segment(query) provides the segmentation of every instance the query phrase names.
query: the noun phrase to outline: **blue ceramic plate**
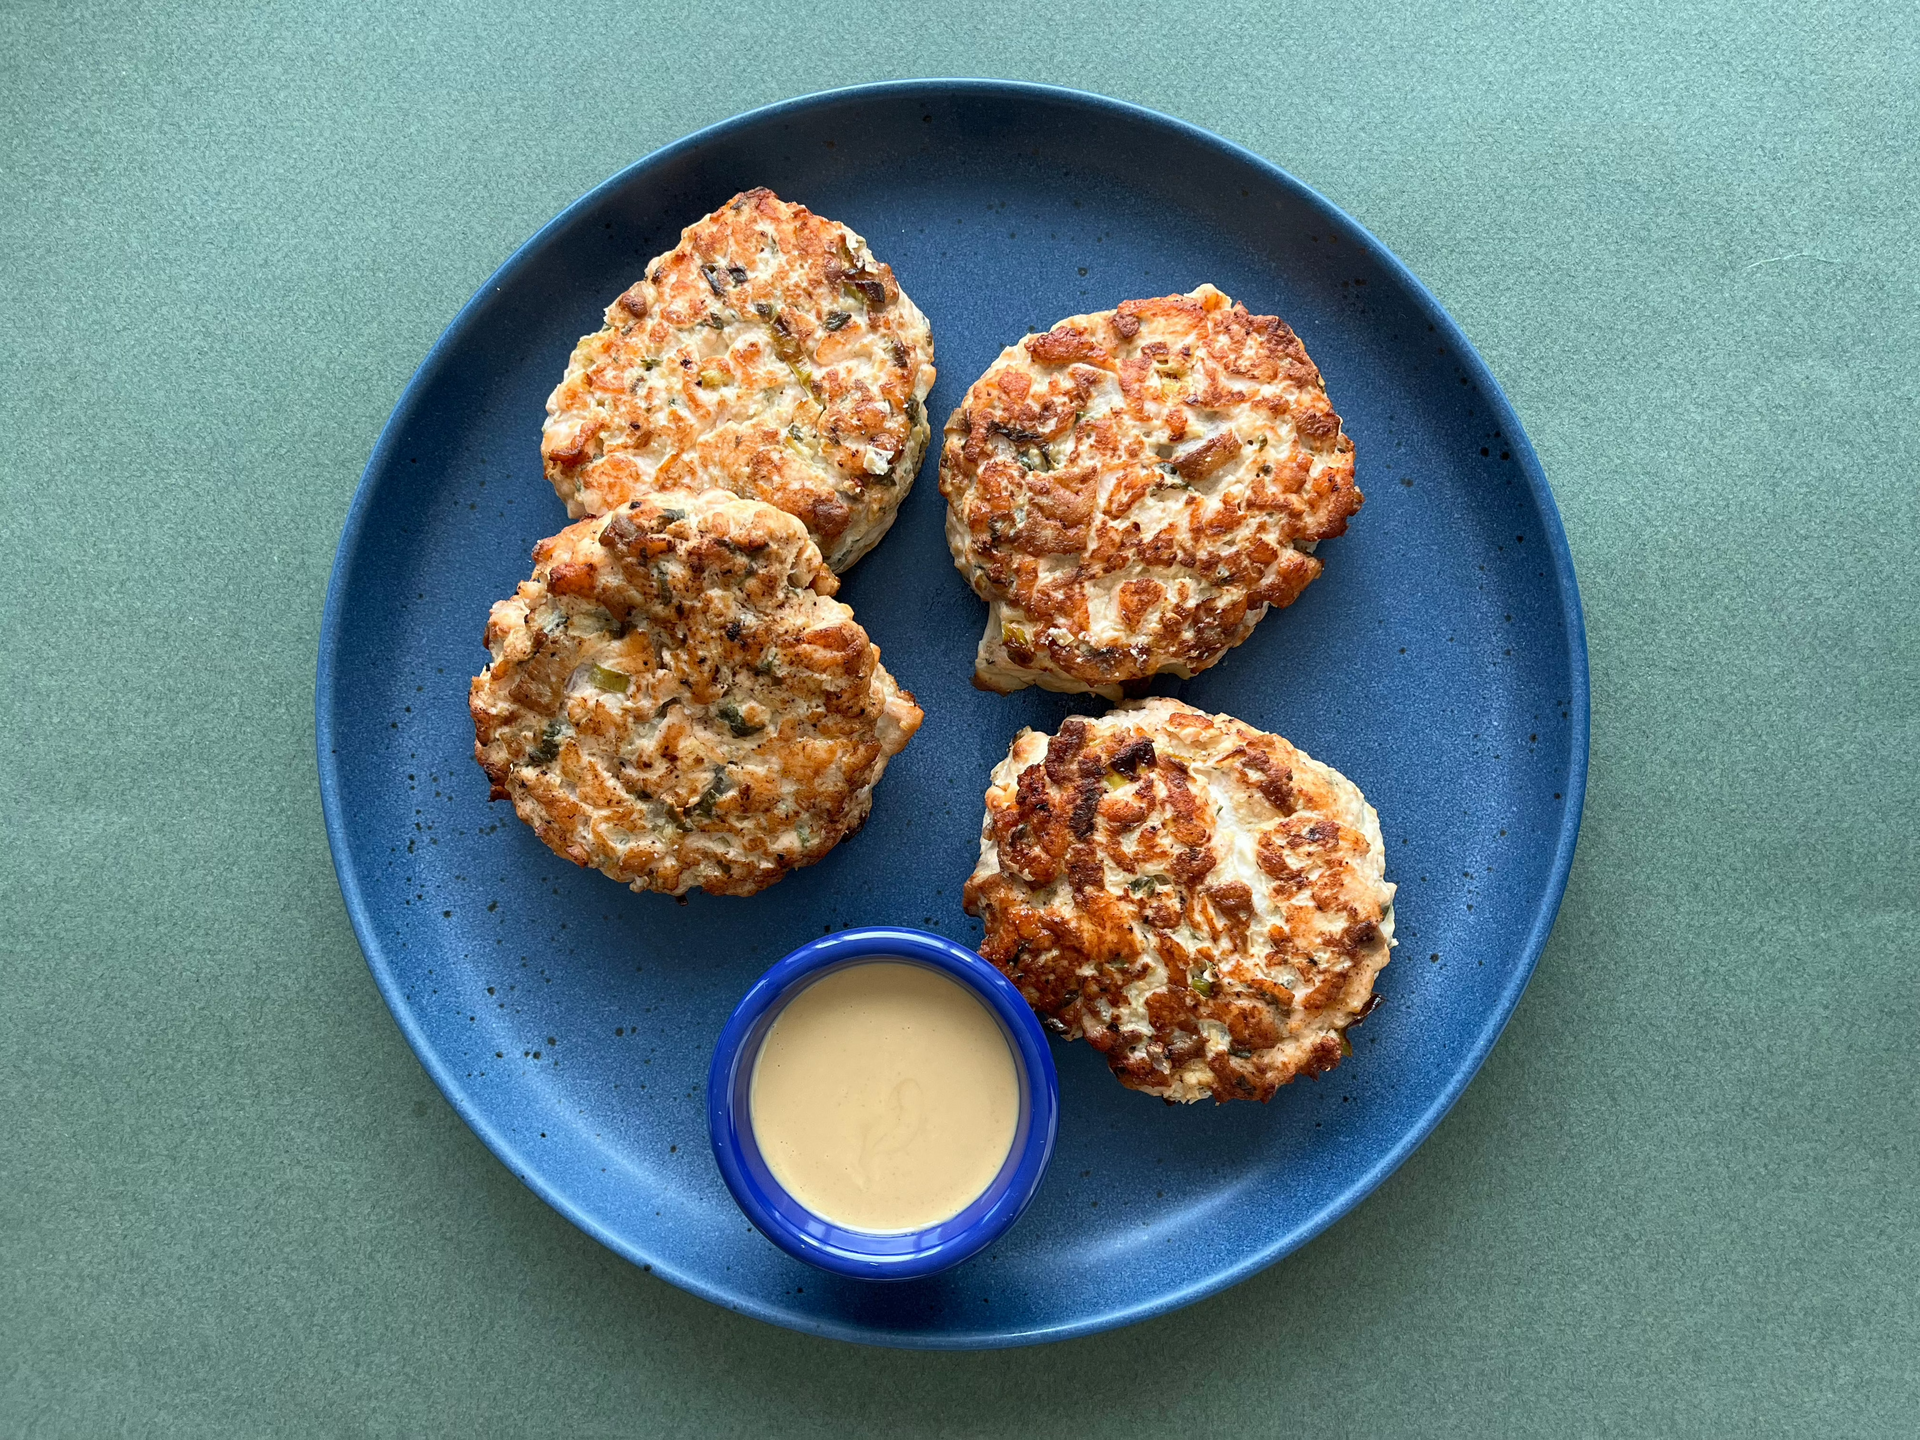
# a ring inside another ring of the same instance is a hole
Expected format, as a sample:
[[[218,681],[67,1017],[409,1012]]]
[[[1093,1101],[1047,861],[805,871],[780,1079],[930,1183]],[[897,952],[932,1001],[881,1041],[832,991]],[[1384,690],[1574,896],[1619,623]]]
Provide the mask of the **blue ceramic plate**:
[[[862,88],[788,102],[717,125],[637,163],[569,208],[511,258],[460,314],[420,367],[378,443],[347,520],[327,597],[316,693],[321,790],[337,872],[360,943],[403,1032],[457,1110],[511,1170],[577,1225],[644,1268],[715,1302],[794,1328],[873,1343],[954,1348],[1028,1343],[1112,1327],[1194,1301],[1270,1264],[1337,1219],[1406,1157],[1457,1097],[1505,1024],[1548,934],[1575,845],[1588,748],[1587,673],[1576,580],[1547,483],[1512,411],[1464,336],[1408,271],[1351,219],[1262,159],[1173,119],[1082,93],[996,82],[921,81]],[[552,856],[489,790],[473,759],[466,695],[489,605],[529,573],[531,546],[567,523],[538,457],[543,405],[576,339],[689,221],[757,184],[860,230],[932,320],[941,374],[928,408],[938,423],[1003,345],[1060,317],[1210,282],[1300,332],[1355,443],[1366,504],[1306,595],[1200,678],[1163,689],[1282,734],[1355,780],[1379,809],[1397,882],[1399,947],[1352,1057],[1326,1079],[1289,1086],[1269,1105],[1171,1107],[1121,1088],[1085,1044],[1055,1046],[1062,1103],[1055,1161],[1031,1210],[999,1244],[948,1273],[886,1286],[828,1276],[786,1256],[750,1227],[722,1184],[706,1140],[704,1081],[714,1040],[753,978],[807,938],[859,923],[907,923],[975,942],[958,896],[975,859],[985,779],[1017,730],[1104,707],[1035,690],[998,698],[968,684],[983,610],[948,560],[932,455],[888,538],[847,576],[842,593],[926,711],[925,727],[887,772],[865,832],[754,899],[638,895]]]

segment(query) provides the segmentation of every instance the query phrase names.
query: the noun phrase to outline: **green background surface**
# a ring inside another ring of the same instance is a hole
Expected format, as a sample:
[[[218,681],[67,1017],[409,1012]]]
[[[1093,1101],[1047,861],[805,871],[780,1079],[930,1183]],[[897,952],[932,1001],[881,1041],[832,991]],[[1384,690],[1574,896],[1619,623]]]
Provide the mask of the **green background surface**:
[[[0,1434],[441,1433],[1912,1433],[1920,1421],[1920,1158],[1915,828],[1920,699],[1920,20],[1911,6],[1676,4],[1499,7],[1163,1],[1155,6],[664,5],[56,6],[13,0],[0,9],[0,524],[11,572],[0,631]],[[431,342],[498,262],[569,200],[649,150],[740,109],[829,86],[918,74],[985,74],[1068,83],[1164,109],[1259,151],[1330,196],[1406,260],[1466,328],[1521,413],[1556,489],[1586,599],[1595,733],[1585,830],[1556,933],[1505,1037],[1456,1110],[1370,1201],[1302,1251],[1228,1293],[1133,1329],[1031,1351],[970,1355],[886,1353],[797,1336],[722,1312],[644,1275],[571,1228],[496,1163],[429,1083],[384,1008],[350,930],[324,843],[313,757],[312,684],[324,585],[348,500],[385,417]]]

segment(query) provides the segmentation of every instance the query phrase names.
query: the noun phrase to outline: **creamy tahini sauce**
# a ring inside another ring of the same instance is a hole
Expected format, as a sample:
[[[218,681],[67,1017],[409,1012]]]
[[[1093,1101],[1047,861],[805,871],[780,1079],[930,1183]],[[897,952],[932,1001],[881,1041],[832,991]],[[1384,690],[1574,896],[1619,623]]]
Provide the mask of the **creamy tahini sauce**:
[[[928,968],[902,962],[879,961],[846,967],[814,983],[788,1004],[768,1031],[749,1084],[753,1135],[773,1175],[796,1200],[821,1217],[849,1229],[884,1233],[916,1230],[953,1217],[987,1188],[1007,1158],[1016,1130],[1020,1083],[1004,1032],[985,1006],[963,986]]]

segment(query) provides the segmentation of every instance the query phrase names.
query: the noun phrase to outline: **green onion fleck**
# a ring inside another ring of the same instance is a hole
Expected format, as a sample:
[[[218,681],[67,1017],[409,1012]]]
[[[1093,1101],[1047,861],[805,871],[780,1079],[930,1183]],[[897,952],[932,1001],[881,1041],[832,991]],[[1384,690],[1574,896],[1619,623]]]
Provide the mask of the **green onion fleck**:
[[[715,766],[712,780],[692,807],[688,813],[711,819],[717,800],[730,788],[725,766]]]
[[[623,693],[628,690],[630,683],[630,675],[594,663],[590,673],[591,680],[595,687],[605,692]]]
[[[540,741],[530,754],[530,762],[536,765],[545,765],[557,757],[560,750],[560,737],[564,723],[556,719],[547,725]]]

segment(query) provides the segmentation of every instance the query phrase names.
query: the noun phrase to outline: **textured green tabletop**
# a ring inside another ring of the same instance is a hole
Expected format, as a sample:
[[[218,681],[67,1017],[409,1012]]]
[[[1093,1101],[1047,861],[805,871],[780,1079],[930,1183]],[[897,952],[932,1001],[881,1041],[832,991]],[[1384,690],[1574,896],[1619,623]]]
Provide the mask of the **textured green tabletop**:
[[[1911,6],[1163,3],[1139,8],[685,5],[59,6],[14,0],[0,9],[0,523],[11,572],[0,631],[0,1434],[1725,1433],[1913,1433],[1920,1424],[1920,858],[1914,839],[1920,791],[1920,22]],[[1505,1037],[1454,1113],[1379,1193],[1308,1248],[1225,1295],[1128,1331],[1021,1353],[930,1355],[865,1350],[790,1334],[707,1307],[604,1252],[519,1185],[440,1099],[390,1021],[351,934],[324,843],[313,761],[312,682],[324,586],[344,512],[379,428],[426,348],[490,270],[567,201],[657,145],[758,103],[859,80],[967,72],[1056,81],[1150,104],[1243,142],[1322,190],[1397,251],[1465,325],[1524,418],[1556,489],[1583,587],[1592,652],[1594,743],[1584,834],[1557,931]]]

